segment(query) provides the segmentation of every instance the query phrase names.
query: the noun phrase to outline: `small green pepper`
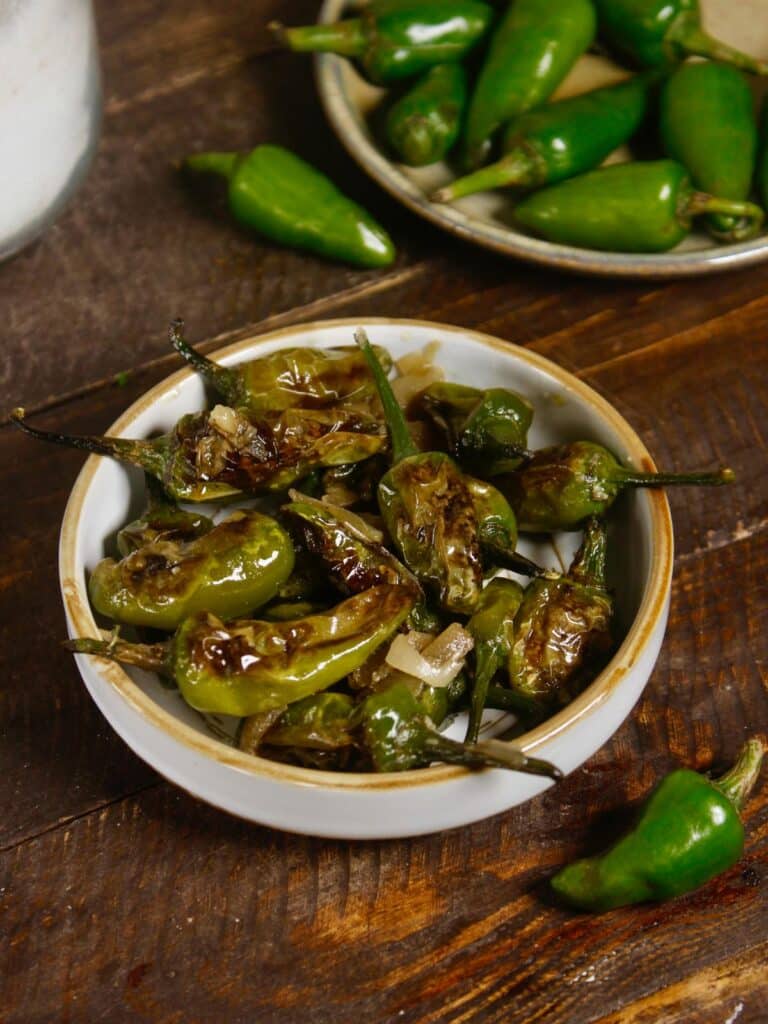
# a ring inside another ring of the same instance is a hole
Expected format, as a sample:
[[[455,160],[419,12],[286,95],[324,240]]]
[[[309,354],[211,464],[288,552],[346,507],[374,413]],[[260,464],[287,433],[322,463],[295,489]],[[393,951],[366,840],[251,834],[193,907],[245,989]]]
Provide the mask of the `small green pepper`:
[[[448,202],[477,192],[504,187],[531,189],[558,182],[595,168],[616,149],[634,136],[646,112],[649,86],[654,79],[650,76],[637,76],[628,81],[542,106],[514,118],[504,132],[501,149],[504,155],[499,161],[461,178],[438,190],[431,198],[437,202]]]
[[[465,130],[465,159],[468,169],[474,169],[488,161],[494,136],[498,129],[512,118],[544,103],[565,77],[578,58],[592,44],[596,27],[596,15],[590,0],[514,0],[493,33],[487,55],[470,101]]]
[[[294,561],[293,547],[287,534],[274,519],[256,512],[239,510],[202,536],[190,541],[157,539],[133,551],[118,562],[108,557],[95,567],[88,584],[89,596],[96,611],[120,623],[173,631],[185,618],[205,610],[226,619],[241,616],[271,601],[292,572]]]
[[[514,512],[506,498],[496,487],[484,481],[465,475],[464,480],[472,500],[478,527],[478,535],[481,551],[492,564],[494,568],[505,568],[529,576],[538,576],[543,574],[544,570],[516,550],[517,536],[517,520]]]
[[[671,159],[648,162],[633,162],[601,168],[533,193],[517,205],[514,211],[514,220],[519,227],[555,243],[609,251],[648,253],[669,251],[689,234],[693,216],[719,214],[749,219],[758,230],[764,219],[763,211],[753,203],[726,199],[694,191],[684,167]]]
[[[467,99],[466,71],[459,63],[436,65],[391,107],[387,115],[385,129],[388,143],[403,162],[410,166],[423,166],[442,160],[458,140]]]
[[[679,769],[666,776],[644,804],[634,828],[605,853],[577,861],[563,868],[551,881],[552,888],[566,903],[580,910],[600,912],[645,901],[665,901],[693,891],[735,864],[743,853],[744,831],[739,812],[759,776],[764,750],[762,740],[752,739],[745,744],[734,767],[719,779],[711,780],[689,769]]]
[[[283,747],[297,747],[324,750],[334,750],[353,745],[354,741],[351,725],[354,703],[353,698],[343,693],[321,692],[307,697],[290,705],[264,734],[261,740],[265,745]]]
[[[187,704],[200,711],[245,717],[286,705],[326,689],[363,664],[370,655],[399,628],[414,604],[411,592],[399,586],[382,585],[353,596],[327,612],[288,622],[237,620],[227,625],[214,616],[202,612],[184,621],[168,644],[137,645],[118,640],[104,641],[82,638],[63,644],[70,651],[110,658],[158,673],[174,681]]]
[[[214,362],[192,348],[183,336],[183,320],[174,320],[169,329],[170,342],[178,353],[209,383],[227,406],[247,410],[250,414],[279,413],[296,406],[308,409],[369,401],[375,393],[364,357],[355,346],[324,349],[301,347],[285,348],[229,367]],[[388,372],[392,361],[386,351],[377,347],[376,352]]]
[[[379,268],[390,265],[395,257],[394,246],[387,232],[360,206],[342,194],[326,176],[290,151],[275,145],[263,144],[244,154],[229,152],[207,152],[187,157],[182,165],[189,171],[220,174],[228,183],[228,203],[235,219],[264,236],[281,244],[307,250],[328,259],[339,260],[358,266]]]
[[[667,79],[662,90],[660,108],[660,135],[666,154],[686,167],[695,189],[727,199],[743,201],[749,198],[755,168],[757,145],[757,128],[754,115],[752,93],[742,73],[730,66],[707,61],[683,64]],[[760,224],[750,218],[744,221],[714,214],[706,220],[708,229],[718,240],[730,242],[746,240],[758,232]]]
[[[594,0],[598,15],[600,33],[610,45],[642,67],[659,67],[677,62],[688,55],[698,55],[732,64],[745,70],[760,74],[768,74],[768,64],[754,59],[712,37],[701,28],[700,0]]]
[[[434,65],[461,60],[481,39],[490,24],[494,12],[487,4],[471,0],[396,0],[375,0],[361,9],[358,17],[328,24],[321,24],[288,29],[276,21],[270,25],[281,44],[296,52],[329,52],[356,59],[367,78],[378,84],[384,84],[423,73]]]
[[[147,490],[147,505],[141,516],[124,527],[118,532],[116,540],[118,551],[124,557],[141,548],[158,541],[168,541],[177,542],[194,540],[210,532],[214,526],[213,521],[200,513],[185,511],[168,498],[158,480],[147,474],[144,479]]]
[[[585,440],[538,450],[528,463],[505,481],[505,490],[516,513],[520,529],[536,532],[579,529],[589,517],[605,515],[623,488],[628,486],[657,487],[672,485],[723,485],[734,481],[734,472],[726,467],[714,473],[696,473],[678,474],[642,472],[621,466],[613,455],[601,445]]]

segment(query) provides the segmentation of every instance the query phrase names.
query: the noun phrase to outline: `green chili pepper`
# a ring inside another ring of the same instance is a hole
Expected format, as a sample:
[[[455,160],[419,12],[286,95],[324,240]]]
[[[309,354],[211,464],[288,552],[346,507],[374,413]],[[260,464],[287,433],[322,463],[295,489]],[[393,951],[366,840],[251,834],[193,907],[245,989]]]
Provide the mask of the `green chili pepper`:
[[[145,475],[145,483],[147,490],[147,505],[140,518],[126,525],[117,534],[117,547],[120,554],[126,556],[148,545],[159,541],[170,542],[185,542],[192,541],[210,532],[214,526],[213,521],[200,513],[185,511],[168,498],[159,482],[153,476]]]
[[[746,200],[750,193],[756,163],[757,136],[752,93],[742,74],[733,67],[708,61],[681,65],[667,80],[662,90],[660,110],[660,134],[666,153],[686,168],[696,189],[731,200]],[[720,215],[707,217],[707,227],[716,238],[730,242],[748,239],[758,232],[760,223],[750,219],[744,221]]]
[[[95,610],[121,623],[172,631],[186,618],[198,612],[207,611],[225,618],[241,616],[272,600],[292,571],[294,563],[293,547],[287,534],[275,520],[256,512],[239,510],[203,536],[191,541],[157,539],[132,552],[118,562],[111,558],[104,559],[94,569],[87,586]]]
[[[388,143],[403,162],[411,166],[424,166],[443,159],[458,140],[467,99],[467,86],[466,73],[461,64],[451,63],[436,65],[392,106],[387,115],[385,130]]]
[[[395,258],[394,246],[387,232],[360,206],[342,194],[326,176],[290,151],[275,145],[263,144],[244,154],[229,152],[210,152],[188,156],[182,164],[189,171],[219,174],[228,181],[228,204],[235,219],[264,236],[281,244],[308,250],[323,257],[365,267],[389,266]]]
[[[679,61],[687,55],[694,54],[729,63],[748,71],[760,74],[768,74],[768,65],[734,49],[712,37],[702,29],[699,0],[595,0],[601,34],[610,45],[642,67],[658,67]]]
[[[328,24],[321,24],[297,28],[286,28],[276,21],[270,25],[281,44],[296,52],[330,52],[356,59],[365,75],[375,83],[384,84],[419,74],[438,64],[459,61],[479,42],[490,24],[493,14],[491,7],[473,0],[400,0],[376,0],[360,10],[358,17]]]
[[[475,669],[466,741],[473,742],[477,740],[491,680],[507,661],[512,648],[514,620],[523,599],[523,589],[514,581],[497,577],[491,581],[483,591],[477,608],[467,624],[467,629],[474,640]]]
[[[654,77],[641,75],[627,81],[543,106],[514,118],[506,129],[502,139],[503,158],[438,190],[431,198],[437,202],[448,202],[477,192],[504,187],[531,189],[558,182],[595,168],[616,149],[632,137],[642,122],[647,107],[648,89]]]
[[[33,428],[25,421],[23,408],[15,409],[11,418],[20,428],[38,439],[106,456],[138,466],[159,480],[168,495],[175,499],[195,502],[221,499],[238,494],[285,490],[317,466],[341,465],[369,458],[386,447],[386,438],[376,433],[380,429],[378,422],[358,413],[340,408],[309,410],[292,408],[270,419],[253,420],[244,413],[225,406],[216,406],[213,410],[184,416],[170,433],[148,440],[131,439],[103,436],[69,436]]]
[[[308,409],[369,401],[375,393],[364,357],[355,346],[326,349],[295,347],[280,350],[229,367],[213,362],[191,347],[183,335],[183,321],[177,319],[171,323],[169,334],[172,346],[212,387],[228,406],[248,410],[250,414],[279,413],[296,406]],[[388,372],[391,367],[391,359],[384,349],[377,347],[376,352]]]
[[[674,485],[721,485],[733,482],[735,478],[732,470],[724,468],[714,473],[694,473],[678,474],[642,472],[621,466],[612,454],[601,445],[585,440],[538,450],[528,463],[505,481],[507,493],[521,529],[536,532],[579,529],[589,517],[605,515],[623,488],[628,486],[655,487]]]
[[[465,131],[465,159],[469,169],[474,169],[488,160],[494,135],[500,127],[512,118],[544,103],[555,90],[581,54],[589,47],[595,35],[596,21],[594,8],[590,0],[514,0],[493,33],[489,50],[470,101]]]
[[[263,743],[270,746],[333,750],[353,745],[354,741],[351,724],[354,707],[353,698],[343,693],[323,692],[312,695],[294,703],[284,710],[275,723],[267,729],[262,738]]]
[[[553,889],[568,904],[581,910],[601,912],[639,902],[669,900],[698,888],[735,864],[741,856],[744,846],[744,831],[739,812],[759,776],[764,750],[762,740],[752,738],[744,746],[734,767],[719,779],[711,780],[689,769],[679,769],[666,776],[642,807],[635,827],[604,854],[576,861],[562,870],[550,881]]]
[[[619,164],[602,168],[549,187],[531,195],[518,204],[514,212],[515,221],[521,227],[552,242],[609,251],[642,252],[662,252],[671,249],[689,234],[692,217],[705,214],[720,214],[749,219],[759,228],[764,218],[763,211],[753,203],[725,199],[694,191],[684,168],[674,160]]]
[[[760,200],[764,206],[768,205],[768,95],[763,102],[760,116],[759,149],[757,163],[757,178],[756,183]]]
[[[464,480],[472,500],[478,525],[478,537],[482,553],[492,562],[494,568],[505,568],[529,576],[543,575],[544,570],[515,550],[517,541],[517,521],[514,511],[503,494],[490,483],[465,475]]]
[[[168,644],[138,645],[117,640],[101,641],[83,638],[67,642],[63,646],[74,652],[106,657],[164,675],[174,681],[187,704],[200,711],[244,717],[286,705],[327,688],[360,666],[405,620],[413,604],[413,593],[399,586],[382,585],[351,597],[326,613],[286,622],[238,620],[226,625],[214,616],[202,612],[184,621]]]

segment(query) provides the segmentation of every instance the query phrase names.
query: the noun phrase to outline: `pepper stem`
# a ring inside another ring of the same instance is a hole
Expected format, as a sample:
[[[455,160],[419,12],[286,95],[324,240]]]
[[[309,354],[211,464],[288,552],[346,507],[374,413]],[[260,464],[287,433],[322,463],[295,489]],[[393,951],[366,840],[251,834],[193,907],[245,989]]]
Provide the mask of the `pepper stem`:
[[[735,479],[735,474],[732,469],[725,467],[715,472],[709,473],[654,473],[633,471],[624,467],[619,467],[610,474],[613,480],[620,483],[643,487],[652,487],[676,485],[718,486],[732,483]]]
[[[174,349],[206,380],[218,391],[228,398],[232,396],[233,390],[234,376],[231,370],[216,363],[195,350],[186,340],[183,335],[184,323],[183,319],[174,319],[169,326],[169,339]]]
[[[186,169],[197,172],[218,174],[229,181],[233,175],[240,156],[237,152],[205,152],[198,154],[193,154],[185,158],[183,165]]]
[[[531,697],[525,696],[498,684],[491,684],[488,689],[485,706],[490,708],[512,712],[519,715],[524,715],[530,718],[542,718],[545,712],[545,708]]]
[[[737,810],[741,809],[754,786],[759,775],[765,750],[764,742],[758,738],[751,738],[743,746],[733,767],[725,774],[718,779],[712,780],[712,784],[732,801]]]
[[[537,164],[523,148],[515,148],[498,161],[479,170],[459,178],[434,192],[430,197],[433,202],[448,203],[467,195],[504,187],[532,187],[543,183],[542,176],[538,171]]]
[[[167,645],[159,643],[148,645],[131,643],[119,640],[116,635],[109,640],[97,640],[90,638],[80,638],[64,641],[62,645],[66,650],[79,654],[87,654],[133,665],[145,670],[168,676],[172,675],[169,664],[169,650]]]
[[[329,52],[348,57],[358,57],[363,54],[366,44],[366,36],[362,19],[355,18],[344,20],[330,24],[321,24],[292,28],[286,28],[280,21],[272,21],[268,26],[279,44],[295,52]]]
[[[739,219],[738,223],[732,230],[719,233],[728,241],[740,241],[749,239],[758,234],[765,219],[765,214],[761,207],[751,202],[727,199],[700,192],[693,192],[687,202],[684,213],[689,216],[696,216],[704,214],[725,214]]]
[[[684,16],[671,29],[667,35],[667,40],[686,54],[700,56],[730,64],[745,71],[760,75],[768,75],[768,64],[732,47],[710,35],[699,26],[697,15],[695,20]]]
[[[355,340],[362,351],[375,382],[389,431],[392,449],[392,463],[396,464],[409,457],[420,454],[411,437],[403,411],[398,403],[385,372],[363,328],[357,328],[354,333]]]
[[[434,732],[425,739],[425,749],[437,760],[478,768],[486,766],[499,767],[528,774],[543,775],[557,782],[563,778],[562,772],[553,764],[545,760],[525,755],[520,749],[498,740],[487,740],[476,743],[460,743]]]
[[[475,653],[476,658],[475,662],[476,666],[473,689],[472,690],[468,724],[465,739],[465,743],[475,743],[478,739],[483,712],[485,708],[490,681],[499,667],[499,658],[490,645],[483,643],[477,645]]]

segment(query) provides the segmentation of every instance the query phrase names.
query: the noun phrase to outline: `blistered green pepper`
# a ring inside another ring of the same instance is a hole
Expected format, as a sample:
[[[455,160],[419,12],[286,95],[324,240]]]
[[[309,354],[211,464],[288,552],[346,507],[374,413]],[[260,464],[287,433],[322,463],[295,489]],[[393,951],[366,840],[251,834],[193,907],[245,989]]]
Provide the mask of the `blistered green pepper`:
[[[365,401],[370,405],[370,399],[375,393],[364,357],[355,346],[324,349],[301,347],[286,348],[231,366],[216,363],[196,351],[183,337],[183,321],[176,320],[171,323],[169,334],[172,346],[211,386],[228,406],[248,410],[250,414],[278,413],[297,406],[307,409],[343,405]],[[391,367],[391,359],[384,349],[377,347],[376,352],[388,372]]]
[[[133,551],[119,561],[109,558],[102,560],[95,568],[88,582],[89,598],[98,612],[120,623],[172,631],[186,618],[203,610],[224,618],[236,618],[260,607],[274,598],[280,587],[291,574],[294,563],[293,547],[287,533],[274,519],[256,512],[238,510],[204,535],[191,541],[157,539]]]
[[[325,175],[290,151],[275,145],[263,144],[247,153],[207,152],[187,157],[182,165],[189,171],[218,174],[227,181],[229,207],[236,220],[264,236],[281,244],[307,250],[328,259],[344,261],[358,266],[379,268],[390,265],[395,257],[395,249],[387,232],[359,205],[341,193]]]
[[[353,745],[352,717],[354,709],[354,699],[347,694],[332,692],[322,692],[307,697],[288,706],[274,724],[265,731],[262,740],[264,745],[291,748],[306,748],[320,750],[335,750]]]
[[[465,161],[470,170],[488,161],[496,131],[512,118],[544,103],[565,77],[580,55],[589,47],[595,35],[596,21],[594,8],[590,0],[515,0],[494,30],[487,55],[470,101],[465,130]]]
[[[518,532],[516,516],[508,501],[501,491],[489,483],[466,475],[464,480],[471,497],[478,526],[478,535],[481,551],[494,568],[505,568],[529,576],[541,575],[544,570],[516,550]]]
[[[285,490],[317,466],[341,465],[366,459],[384,449],[387,439],[379,433],[380,424],[369,416],[335,407],[313,410],[292,408],[268,419],[253,420],[243,412],[219,404],[213,410],[183,416],[170,433],[146,440],[99,436],[69,436],[33,428],[24,420],[24,409],[15,409],[11,419],[22,429],[38,439],[106,456],[138,466],[159,480],[168,495],[177,500],[192,502],[214,500],[240,494]]]
[[[387,115],[385,127],[387,141],[402,162],[410,166],[423,166],[442,160],[450,151],[458,139],[467,98],[467,82],[465,69],[458,62],[435,66],[391,107]]]
[[[184,621],[168,644],[137,645],[118,640],[104,641],[82,638],[64,644],[72,652],[106,657],[158,673],[174,681],[186,702],[199,711],[243,717],[282,707],[327,688],[363,664],[376,648],[395,633],[413,607],[413,594],[401,586],[380,585],[348,599],[327,612],[288,622],[237,620],[226,625],[214,615],[200,613]]]
[[[329,52],[356,59],[365,75],[373,82],[383,84],[420,74],[437,64],[459,61],[479,42],[490,24],[493,12],[490,7],[475,0],[442,0],[438,4],[432,0],[375,0],[361,9],[358,17],[331,23],[286,29],[280,22],[272,22],[271,27],[283,45],[296,52]]]
[[[186,511],[169,499],[158,480],[149,475],[145,475],[145,484],[147,491],[147,505],[141,516],[124,527],[118,532],[116,540],[118,551],[122,556],[126,556],[139,549],[158,541],[186,542],[192,541],[210,532],[214,525],[213,521],[199,512]]]
[[[661,93],[660,112],[660,135],[666,153],[685,167],[695,188],[718,197],[741,201],[748,200],[754,175],[757,147],[757,128],[754,115],[752,93],[742,73],[730,66],[707,61],[683,64],[666,80]],[[760,224],[753,219],[738,219],[715,214],[706,219],[707,228],[718,240],[730,242],[746,240],[758,232]]]
[[[522,468],[505,480],[505,490],[516,513],[520,529],[537,532],[579,529],[589,517],[605,515],[623,488],[630,486],[657,487],[672,485],[720,485],[733,482],[734,476],[732,470],[725,468],[713,473],[697,473],[675,474],[642,472],[621,466],[613,455],[601,445],[585,440],[538,450]]]
[[[739,812],[758,778],[764,753],[763,741],[754,738],[745,744],[734,767],[721,778],[711,780],[689,769],[678,769],[666,776],[644,804],[634,828],[605,853],[577,861],[563,868],[550,882],[560,899],[581,910],[601,912],[622,906],[648,901],[665,901],[694,890],[734,865],[740,859],[744,845],[744,831]]]

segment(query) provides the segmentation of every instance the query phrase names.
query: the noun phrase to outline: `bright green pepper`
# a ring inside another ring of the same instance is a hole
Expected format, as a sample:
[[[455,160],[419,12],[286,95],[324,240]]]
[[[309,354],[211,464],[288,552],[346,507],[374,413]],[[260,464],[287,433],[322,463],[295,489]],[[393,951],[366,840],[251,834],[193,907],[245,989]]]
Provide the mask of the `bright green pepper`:
[[[666,153],[685,167],[695,188],[707,193],[734,200],[746,200],[750,193],[755,167],[757,147],[757,128],[754,115],[752,93],[741,72],[730,66],[707,61],[680,65],[666,81],[661,94],[660,113],[660,134]],[[750,218],[743,222],[731,217],[713,215],[705,221],[711,233],[721,241],[735,242],[753,237],[761,226]]]
[[[169,334],[172,346],[212,387],[227,405],[257,415],[283,411],[298,406],[306,409],[368,402],[375,393],[365,359],[355,346],[324,349],[301,347],[286,348],[231,366],[225,366],[214,362],[192,348],[183,336],[183,321],[176,320],[171,323]],[[377,347],[376,352],[388,372],[391,367],[391,359],[385,350]]]
[[[565,77],[580,55],[589,47],[595,35],[596,21],[594,8],[590,0],[514,0],[493,33],[489,49],[470,102],[465,130],[465,158],[468,169],[475,169],[489,159],[494,136],[498,129],[512,118],[544,103]]]
[[[753,203],[725,199],[693,191],[685,168],[673,160],[626,163],[602,168],[535,192],[517,205],[513,214],[516,224],[529,232],[556,243],[609,251],[648,253],[671,250],[689,234],[692,217],[705,214],[722,214],[750,219],[758,228],[764,220],[763,211]]]
[[[69,436],[33,428],[25,421],[23,408],[13,410],[12,421],[27,433],[41,440],[109,457],[138,466],[159,480],[168,495],[176,500],[193,502],[215,500],[243,493],[249,494],[285,490],[319,466],[342,465],[367,459],[385,448],[386,438],[379,434],[380,424],[368,416],[340,408],[309,410],[290,408],[277,416],[256,420],[227,406],[215,406],[213,410],[183,416],[170,433],[148,440],[131,439],[102,436]]]
[[[356,59],[365,75],[375,83],[384,84],[423,73],[434,65],[461,60],[482,38],[490,24],[493,14],[490,7],[475,0],[375,0],[361,9],[358,17],[329,24],[321,24],[297,28],[286,28],[276,21],[271,26],[280,43],[297,52],[330,52]]]
[[[187,704],[200,711],[244,717],[281,707],[328,688],[364,663],[370,655],[400,627],[414,604],[411,592],[399,586],[381,585],[352,597],[327,612],[288,622],[238,620],[226,625],[213,615],[201,613],[184,621],[168,644],[137,645],[118,640],[104,641],[82,638],[64,644],[72,652],[106,657],[158,673],[174,681]]]
[[[191,541],[157,539],[132,552],[118,562],[108,557],[95,567],[88,584],[90,601],[98,612],[120,623],[166,630],[175,630],[184,619],[201,611],[207,611],[224,618],[236,618],[264,605],[273,598],[292,572],[294,564],[293,547],[286,531],[273,519],[255,511],[236,511],[204,535]]]
[[[505,490],[516,513],[520,529],[536,532],[579,529],[591,516],[604,516],[623,488],[628,486],[655,487],[674,485],[722,485],[734,481],[733,470],[724,468],[714,473],[696,473],[678,474],[642,472],[621,466],[613,455],[601,445],[585,440],[538,450],[528,463],[505,481]]]
[[[423,166],[442,160],[450,151],[458,139],[467,98],[466,72],[460,63],[436,65],[391,107],[387,115],[385,129],[388,143],[403,162],[410,166]]]
[[[531,189],[558,182],[593,169],[634,135],[641,123],[647,107],[648,89],[653,79],[647,76],[636,76],[631,80],[542,106],[514,118],[505,130],[502,140],[503,157],[495,163],[480,169],[438,190],[431,198],[437,202],[448,202],[477,192],[504,187]]]
[[[394,246],[387,232],[360,206],[342,194],[325,175],[290,151],[275,145],[263,144],[244,154],[228,152],[208,152],[187,157],[182,165],[189,171],[220,174],[228,183],[228,203],[235,219],[264,236],[281,244],[307,250],[328,259],[344,261],[358,266],[379,268],[390,265],[395,257]]]
[[[627,905],[648,901],[665,901],[694,890],[734,865],[743,853],[744,831],[739,812],[759,776],[764,750],[762,740],[752,739],[745,744],[734,767],[719,779],[711,780],[689,769],[679,769],[666,776],[642,807],[634,828],[605,853],[577,861],[565,867],[551,881],[552,888],[568,904],[581,910],[601,912]]]
[[[713,38],[702,29],[699,0],[594,0],[598,15],[600,33],[610,45],[642,67],[656,68],[679,61],[687,55],[698,55],[732,64],[745,70],[761,74],[768,74],[768,64],[752,58]]]
[[[198,512],[190,512],[182,509],[174,502],[169,500],[158,480],[149,475],[145,475],[145,483],[147,490],[147,505],[141,516],[121,529],[117,535],[117,547],[120,554],[126,556],[149,544],[159,541],[192,541],[210,532],[214,525],[212,520]]]

